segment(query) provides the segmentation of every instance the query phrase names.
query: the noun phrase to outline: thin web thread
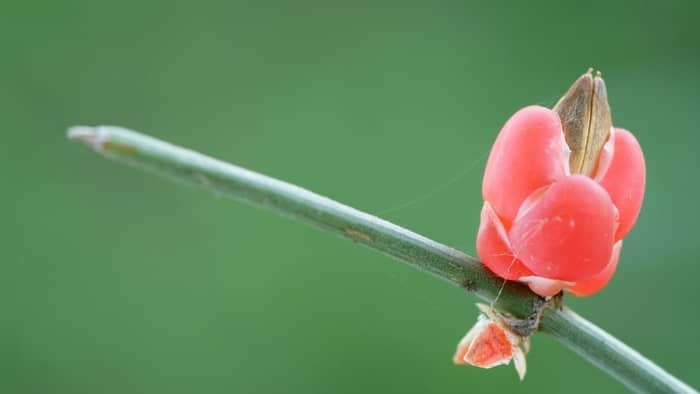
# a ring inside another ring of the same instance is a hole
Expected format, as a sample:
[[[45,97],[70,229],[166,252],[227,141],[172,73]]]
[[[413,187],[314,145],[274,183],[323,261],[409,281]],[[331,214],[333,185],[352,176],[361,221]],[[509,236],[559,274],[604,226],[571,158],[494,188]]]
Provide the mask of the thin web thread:
[[[485,159],[489,152],[490,151],[486,151],[476,159],[462,171],[443,183],[439,184],[428,192],[413,199],[401,203],[396,206],[384,209],[375,213],[377,215],[383,215],[400,210],[415,204],[426,200],[434,196],[441,191],[457,182],[472,171],[477,165]]]
[[[503,291],[508,280],[504,278],[499,289],[495,298],[494,298],[490,304],[490,309],[494,309],[494,307],[496,303],[500,297]],[[506,272],[505,276],[508,277],[512,268],[517,260],[517,257],[513,253],[513,258],[510,263],[506,271]]]
[[[536,233],[542,229],[544,223],[540,222],[537,226],[531,227],[525,234],[523,242],[521,246],[525,247],[529,241],[533,238]],[[503,291],[508,280],[504,278],[495,298],[494,298],[490,304],[490,307],[492,310],[500,297]],[[504,277],[508,277],[514,265],[518,260],[519,251],[513,250],[513,258],[509,264]]]

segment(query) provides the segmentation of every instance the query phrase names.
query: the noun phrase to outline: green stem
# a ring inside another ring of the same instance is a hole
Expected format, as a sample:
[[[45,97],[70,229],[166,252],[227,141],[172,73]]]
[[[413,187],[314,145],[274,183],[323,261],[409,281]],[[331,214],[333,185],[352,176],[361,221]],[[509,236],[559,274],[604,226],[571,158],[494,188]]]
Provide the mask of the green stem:
[[[504,282],[484,268],[479,261],[465,254],[384,220],[347,206],[299,187],[136,132],[113,126],[87,127],[80,126],[69,129],[69,138],[81,141],[105,156],[220,193],[229,197],[258,205],[317,227],[352,239],[467,290],[492,303]],[[569,310],[565,309],[546,312],[541,323],[541,329],[555,337],[568,347],[633,390],[657,392],[696,392],[691,388],[612,336]],[[497,300],[496,307],[520,317],[530,316],[541,299],[520,283],[507,282]]]

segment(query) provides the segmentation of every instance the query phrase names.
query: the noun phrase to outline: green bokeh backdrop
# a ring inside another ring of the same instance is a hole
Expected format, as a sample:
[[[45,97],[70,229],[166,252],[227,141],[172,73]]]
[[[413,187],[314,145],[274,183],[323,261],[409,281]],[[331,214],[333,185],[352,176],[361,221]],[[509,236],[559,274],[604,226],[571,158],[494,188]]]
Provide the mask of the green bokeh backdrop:
[[[512,367],[487,371],[451,365],[453,346],[475,320],[474,297],[367,249],[272,214],[110,163],[65,140],[64,129],[71,124],[116,124],[133,128],[298,184],[393,221],[447,244],[472,252],[481,202],[479,189],[485,158],[497,131],[510,114],[527,104],[551,105],[589,65],[604,70],[616,125],[634,130],[646,151],[649,185],[642,216],[627,239],[616,278],[605,291],[589,299],[567,300],[580,312],[694,386],[699,386],[698,243],[698,106],[700,102],[698,2],[587,2],[357,2],[291,1],[283,2],[61,1],[49,2],[8,0],[0,4],[0,172],[2,176],[0,243],[0,393],[313,393],[620,392],[616,382],[547,336],[535,336],[526,380],[520,384]]]

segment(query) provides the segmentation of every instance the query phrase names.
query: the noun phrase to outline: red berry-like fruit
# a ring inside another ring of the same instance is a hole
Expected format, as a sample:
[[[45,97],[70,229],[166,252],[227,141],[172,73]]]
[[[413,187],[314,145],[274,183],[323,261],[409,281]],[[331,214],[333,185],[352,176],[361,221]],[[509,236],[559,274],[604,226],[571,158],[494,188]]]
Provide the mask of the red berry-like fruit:
[[[641,207],[645,188],[645,163],[641,148],[633,134],[626,130],[613,128],[604,83],[600,75],[594,77],[590,71],[578,79],[553,110],[537,106],[527,107],[514,114],[506,123],[495,141],[488,160],[483,181],[484,203],[477,240],[477,251],[485,266],[502,278],[527,283],[533,291],[543,296],[552,296],[563,289],[579,296],[591,295],[604,287],[614,275],[624,237],[634,225]]]

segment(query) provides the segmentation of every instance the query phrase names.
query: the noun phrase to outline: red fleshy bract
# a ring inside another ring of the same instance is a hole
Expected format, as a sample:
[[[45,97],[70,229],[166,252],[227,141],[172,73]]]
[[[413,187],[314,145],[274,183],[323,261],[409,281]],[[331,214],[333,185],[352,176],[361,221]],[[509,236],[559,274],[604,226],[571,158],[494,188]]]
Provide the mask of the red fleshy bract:
[[[516,280],[520,278],[533,275],[513,254],[507,234],[500,221],[488,202],[486,202],[483,207],[481,215],[481,223],[477,239],[477,251],[484,261],[488,268],[498,276],[510,280]],[[490,256],[487,260],[483,256]]]
[[[507,228],[515,217],[522,203],[534,190],[552,183],[565,175],[568,167],[561,125],[558,115],[545,107],[531,106],[519,111],[510,118],[496,140],[489,156],[483,181],[483,192],[484,200],[489,202]]]
[[[636,139],[629,131],[622,129],[616,129],[614,135],[614,151],[611,164],[601,179],[600,183],[608,192],[613,202],[619,211],[620,221],[615,238],[617,240],[621,239],[627,234],[634,224],[640,212],[645,188],[645,177],[646,171],[644,157],[640,146]]]
[[[579,281],[574,285],[568,288],[570,292],[578,296],[586,296],[594,294],[603,288],[611,279],[617,267],[618,262],[622,245],[622,240],[615,243],[609,263],[601,272],[590,278]]]
[[[553,184],[538,203],[515,221],[510,232],[512,249],[525,266],[538,276],[557,280],[572,281],[590,277],[601,271],[608,264],[612,252],[613,238],[616,222],[616,211],[607,192],[590,178],[580,175],[573,175],[561,179]]]

